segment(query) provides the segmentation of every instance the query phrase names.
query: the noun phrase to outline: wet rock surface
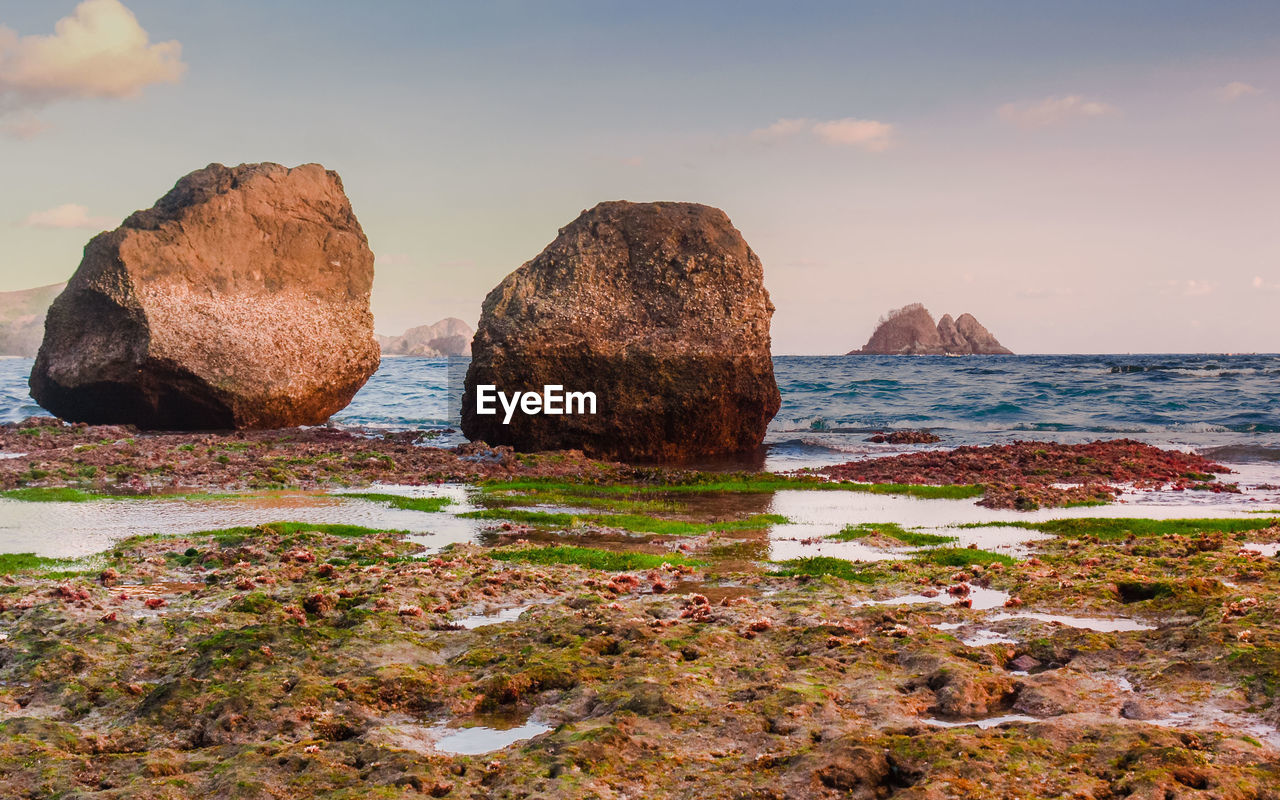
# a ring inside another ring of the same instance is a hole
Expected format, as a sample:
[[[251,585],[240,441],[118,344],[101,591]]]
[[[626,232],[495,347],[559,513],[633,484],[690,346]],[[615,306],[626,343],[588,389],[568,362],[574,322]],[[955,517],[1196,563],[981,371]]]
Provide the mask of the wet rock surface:
[[[1070,537],[1039,541],[1034,557],[995,569],[942,567],[925,559],[861,566],[863,578],[786,577],[720,560],[699,538],[672,538],[668,549],[706,563],[626,571],[532,561],[540,546],[515,541],[493,550],[467,545],[432,554],[397,533],[285,524],[194,535],[127,539],[80,569],[11,572],[0,580],[0,783],[10,795],[167,798],[180,796],[441,797],[912,798],[1269,797],[1280,777],[1280,731],[1267,727],[1280,671],[1280,569],[1242,544],[1280,539],[1280,529],[1145,536],[1133,541]],[[961,579],[1024,598],[1028,608],[1086,615],[1138,614],[1163,621],[1159,629],[1103,633],[1021,618],[998,623],[1013,641],[968,647],[940,625],[986,621],[995,613],[952,605],[884,607],[862,604],[871,595],[944,590]],[[435,747],[436,737],[465,723],[520,731],[489,752],[458,753]],[[1170,584],[1170,592],[1124,604],[1113,585],[1133,574]],[[688,582],[752,589],[721,598],[651,588]],[[460,628],[459,619],[523,606],[523,613],[483,627]],[[1211,589],[1187,570],[1228,580],[1235,588]]]
[[[87,244],[80,267],[48,312],[43,343],[31,375],[32,396],[44,407],[69,420],[97,423],[131,423],[145,428],[176,429],[267,428],[321,423],[345,406],[379,365],[379,351],[373,335],[369,298],[373,275],[373,256],[337,175],[314,163],[291,169],[275,164],[247,164],[232,168],[214,164],[183,177],[154,207],[134,213],[116,230],[98,235]]]
[[[129,426],[68,425],[52,418],[31,418],[23,422],[0,425],[0,451],[26,452],[21,458],[0,459],[0,488],[31,486],[70,486],[87,490],[118,493],[158,493],[195,489],[229,490],[279,488],[314,489],[337,485],[361,486],[376,482],[415,484],[502,477],[571,476],[583,480],[619,477],[621,466],[588,460],[579,453],[561,453],[545,458],[515,454],[510,448],[470,444],[455,448],[430,447],[430,432],[412,431],[389,433],[316,428],[237,432],[229,435],[141,432]]]
[[[1226,467],[1195,454],[1163,449],[1132,440],[1121,439],[1074,445],[1040,442],[1019,442],[1008,445],[972,446],[848,462],[820,470],[832,479],[865,482],[921,484],[982,484],[987,490],[978,504],[994,508],[1033,508],[1086,502],[1104,502],[1114,499],[1125,485],[1141,489],[1170,488],[1176,490],[1239,491],[1233,484],[1218,482],[1213,475],[1230,472]]]
[[[737,454],[757,449],[780,403],[770,355],[770,324],[773,308],[763,284],[763,266],[722,211],[698,204],[609,202],[598,205],[567,225],[543,252],[510,275],[486,297],[473,348],[462,411],[462,428],[467,437],[527,451],[573,448],[594,456],[627,460],[676,461]],[[567,391],[596,393],[599,413],[557,416],[517,414],[505,425],[502,416],[476,414],[476,385],[494,385],[503,392],[540,391],[544,385],[561,385]]]

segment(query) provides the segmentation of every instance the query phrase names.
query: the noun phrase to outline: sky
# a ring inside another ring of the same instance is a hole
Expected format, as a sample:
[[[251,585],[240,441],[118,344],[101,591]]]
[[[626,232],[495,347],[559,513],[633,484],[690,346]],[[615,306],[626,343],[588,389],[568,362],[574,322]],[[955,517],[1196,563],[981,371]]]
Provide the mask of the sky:
[[[186,0],[0,0],[0,292],[69,278],[89,237],[156,201],[180,176],[213,162],[320,163],[339,172],[377,259],[372,303],[378,331],[390,334],[451,315],[475,325],[483,298],[504,276],[538,253],[582,210],[607,199],[698,201],[724,209],[762,260],[774,304],[774,353],[840,353],[862,345],[886,310],[921,301],[936,315],[970,312],[1016,352],[1277,352],[1280,344],[1280,4],[1270,2],[873,2],[470,1]]]

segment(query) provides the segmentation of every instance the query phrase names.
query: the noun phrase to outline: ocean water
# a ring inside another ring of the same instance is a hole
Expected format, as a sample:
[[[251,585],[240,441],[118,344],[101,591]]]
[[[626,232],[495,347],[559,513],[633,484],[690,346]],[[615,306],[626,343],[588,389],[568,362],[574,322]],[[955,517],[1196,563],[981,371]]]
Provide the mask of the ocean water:
[[[1079,442],[1103,438],[1129,437],[1157,445],[1200,451],[1231,464],[1280,464],[1280,355],[1049,355],[1045,356],[895,357],[861,356],[779,356],[774,366],[783,403],[766,436],[767,466],[779,468],[822,464],[918,448],[871,444],[865,440],[877,430],[927,428],[943,438],[938,447],[1006,442],[1021,439]],[[348,407],[334,417],[334,424],[383,428],[449,427],[449,395],[460,390],[458,362],[440,358],[389,357]],[[31,359],[0,358],[0,422],[43,413],[26,392]],[[444,437],[445,442],[462,441],[455,432]]]
[[[778,559],[818,554],[867,560],[886,555],[856,542],[832,542],[823,538],[849,522],[893,522],[955,536],[950,526],[1015,519],[1035,520],[1076,516],[1227,517],[1280,508],[1280,454],[1280,356],[1191,356],[825,357],[779,357],[774,361],[783,404],[767,435],[765,456],[749,466],[787,470],[913,450],[1029,439],[1074,442],[1126,436],[1162,446],[1205,452],[1231,467],[1242,494],[1161,491],[1125,493],[1119,503],[1100,508],[1045,509],[1031,513],[985,509],[968,500],[921,500],[914,497],[857,493],[782,491],[767,499],[750,496],[744,502],[768,504],[737,511],[780,514],[792,521],[770,531],[770,557]],[[0,499],[0,552],[33,552],[52,557],[77,557],[102,550],[113,540],[142,531],[184,532],[288,518],[302,521],[345,522],[414,531],[414,539],[430,547],[480,538],[483,525],[461,517],[390,509],[383,504],[310,495],[285,495],[216,502],[112,501],[31,504]],[[446,359],[390,357],[333,424],[392,429],[449,426],[449,395],[458,388],[460,369]],[[26,393],[31,360],[0,358],[0,422],[42,413]],[[962,543],[1016,554],[1029,532],[1014,528],[964,528]],[[937,445],[898,446],[866,442],[873,431],[928,427],[942,438]],[[455,512],[471,508],[465,486],[383,488],[387,491],[449,495]],[[462,442],[454,429],[435,441]]]

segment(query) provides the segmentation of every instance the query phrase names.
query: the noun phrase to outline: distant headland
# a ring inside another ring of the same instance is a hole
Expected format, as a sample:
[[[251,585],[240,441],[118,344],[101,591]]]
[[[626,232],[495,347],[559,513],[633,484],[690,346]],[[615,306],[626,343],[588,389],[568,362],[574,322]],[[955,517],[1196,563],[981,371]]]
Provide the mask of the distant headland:
[[[65,287],[65,282],[20,291],[0,292],[0,356],[35,357],[43,336],[45,315],[50,304]]]
[[[1002,345],[972,314],[965,313],[955,320],[947,313],[936,323],[928,310],[921,303],[914,303],[889,312],[881,318],[876,329],[866,344],[862,348],[849,351],[849,355],[1011,355],[1012,351]]]
[[[473,331],[465,322],[457,318],[449,317],[430,325],[423,325],[408,329],[400,336],[376,336],[383,355],[405,355],[438,357],[445,356],[470,356]]]

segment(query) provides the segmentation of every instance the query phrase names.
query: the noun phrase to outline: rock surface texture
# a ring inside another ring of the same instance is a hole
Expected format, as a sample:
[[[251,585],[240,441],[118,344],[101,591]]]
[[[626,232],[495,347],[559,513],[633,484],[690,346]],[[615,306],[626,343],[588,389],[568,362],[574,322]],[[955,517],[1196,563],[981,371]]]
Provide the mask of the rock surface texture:
[[[94,423],[132,423],[144,428],[173,429],[267,428],[321,423],[346,405],[380,363],[369,304],[374,259],[337,174],[312,163],[291,169],[266,162],[230,168],[215,164],[185,176],[151,209],[135,212],[118,229],[95,236],[86,246],[80,267],[48,312],[44,339],[31,376],[31,394],[43,407],[66,419]]]
[[[456,318],[446,318],[434,324],[418,326],[409,329],[399,336],[379,336],[378,341],[383,354],[437,357],[446,356],[471,356],[471,344],[474,332],[464,321]]]
[[[1006,348],[970,314],[962,314],[956,321],[947,313],[935,324],[931,315],[923,305],[915,303],[893,311],[882,318],[867,344],[848,354],[901,355],[1011,355],[1012,351]]]
[[[722,211],[698,204],[606,202],[580,215],[539,255],[508,276],[485,298],[462,405],[462,428],[467,437],[528,451],[574,448],[595,456],[640,461],[681,461],[748,452],[758,448],[780,401],[770,354],[770,320],[774,310],[764,286],[762,264]],[[504,426],[502,416],[476,414],[476,385],[493,384],[501,391],[541,391],[544,385],[562,385],[566,391],[596,392],[597,415],[516,415]]]
[[[0,355],[9,356],[35,357],[43,336],[45,314],[50,304],[65,287],[65,282],[21,291],[0,292]]]

